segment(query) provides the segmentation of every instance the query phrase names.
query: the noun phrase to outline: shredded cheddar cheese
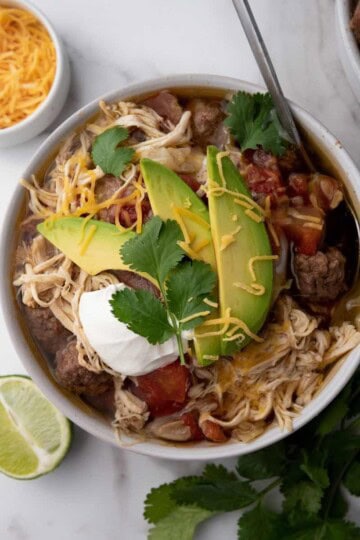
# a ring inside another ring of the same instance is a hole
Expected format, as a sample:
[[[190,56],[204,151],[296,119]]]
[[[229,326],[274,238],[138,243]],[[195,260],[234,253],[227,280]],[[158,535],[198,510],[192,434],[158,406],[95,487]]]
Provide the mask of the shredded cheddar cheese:
[[[322,221],[322,219],[318,217],[299,213],[298,211],[293,208],[289,208],[288,210],[288,214],[293,217],[297,219],[314,223],[320,224]]]
[[[226,234],[228,235],[223,235],[221,238],[220,248],[220,252],[225,250],[228,246],[235,242],[235,239],[233,235],[231,234]]]
[[[46,29],[34,15],[22,9],[7,7],[0,7],[0,129],[8,128],[23,120],[33,113],[45,99],[49,93],[54,80],[56,68],[56,54],[54,45]]]
[[[262,285],[254,282],[250,284],[250,286],[240,282],[235,282],[232,284],[236,287],[246,291],[247,292],[256,296],[262,296],[265,292],[265,287]]]
[[[218,303],[210,300],[208,298],[204,298],[203,302],[208,305],[212,307],[216,308],[218,307]]]
[[[80,250],[79,251],[81,256],[83,256],[88,248],[91,241],[95,234],[97,229],[96,225],[91,225],[88,232],[80,246]]]
[[[323,228],[324,227],[320,224],[319,223],[305,222],[303,226],[307,228],[311,228],[313,229],[320,230],[320,232]]]
[[[197,253],[198,253],[201,251],[210,244],[210,240],[208,239],[202,239],[204,240],[200,240],[197,244],[193,246],[193,250]]]
[[[191,248],[189,244],[184,241],[178,241],[177,243],[181,248],[189,257],[190,258],[194,260],[200,260],[200,258],[197,252],[196,252]]]
[[[279,247],[280,246],[280,242],[278,236],[274,227],[272,223],[270,222],[267,223],[268,229],[272,237],[275,244],[275,246]]]
[[[222,160],[225,156],[226,157],[230,155],[230,152],[225,151],[223,152],[218,152],[216,156],[216,162],[218,167],[222,185],[225,189],[226,186],[226,182],[223,171]]]
[[[260,223],[264,221],[264,220],[263,216],[259,215],[256,213],[251,209],[246,209],[245,212],[246,215],[251,219],[257,223]]]
[[[256,275],[253,266],[255,262],[262,261],[270,261],[277,260],[279,256],[275,255],[258,255],[260,256],[255,256],[250,258],[248,262],[248,267],[251,275],[254,282],[256,282]]]
[[[275,260],[279,257],[275,255],[274,256],[266,255],[258,255],[260,256],[255,256],[249,259],[248,264],[249,271],[251,275],[253,281],[250,285],[240,282],[234,282],[233,285],[238,288],[240,288],[253,295],[258,296],[264,295],[266,291],[265,287],[257,282],[255,271],[253,267],[254,263],[258,261],[266,261]]]
[[[203,359],[206,360],[212,361],[216,361],[220,358],[219,357],[218,355],[209,355],[205,354],[204,356],[203,354]]]
[[[242,229],[241,225],[239,225],[232,233],[225,235],[221,236],[220,251],[224,251],[227,247],[236,241],[235,235]]]
[[[229,330],[230,325],[233,324],[234,326],[234,332],[237,330],[241,330],[241,335],[245,334],[246,335],[255,341],[260,342],[264,340],[258,336],[251,331],[245,322],[240,319],[236,317],[231,317],[231,308],[227,308],[225,311],[225,315],[222,317],[214,319],[210,319],[204,322],[202,326],[204,327],[218,325],[223,325],[223,328],[218,331],[214,332],[204,333],[198,335],[197,338],[203,338],[211,336],[227,334]],[[238,335],[235,339],[239,339]]]
[[[179,323],[185,323],[199,317],[205,317],[211,313],[208,309],[207,311],[199,312],[188,316],[180,320],[179,319]]]

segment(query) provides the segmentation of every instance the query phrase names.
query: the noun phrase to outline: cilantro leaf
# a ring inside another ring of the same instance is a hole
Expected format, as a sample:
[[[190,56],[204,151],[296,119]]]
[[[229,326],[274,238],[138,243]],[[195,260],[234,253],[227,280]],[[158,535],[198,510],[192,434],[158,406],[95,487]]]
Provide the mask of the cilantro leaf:
[[[127,241],[121,248],[121,255],[124,261],[133,270],[147,273],[157,280],[161,287],[170,270],[174,268],[184,256],[184,253],[178,245],[177,242],[183,238],[180,228],[175,221],[168,221],[164,222],[158,217],[154,217],[146,223],[141,234]]]
[[[341,393],[334,402],[330,404],[322,414],[318,422],[318,427],[315,433],[321,436],[325,436],[336,428],[340,422],[344,419],[348,412],[348,401],[350,396],[351,388],[349,384]]]
[[[329,508],[328,513],[329,517],[338,519],[344,518],[347,513],[348,509],[348,504],[343,495],[342,494],[340,487],[336,490],[335,494],[331,494],[331,488],[326,491],[324,495],[323,501],[325,502],[330,499],[330,495],[332,496],[331,505]]]
[[[154,488],[148,493],[144,503],[145,506],[144,511],[144,518],[150,523],[155,524],[161,520],[169,514],[176,509],[177,505],[175,501],[171,498],[171,493],[173,488],[171,484],[165,484],[155,488]]]
[[[178,506],[169,514],[161,520],[149,531],[148,540],[193,540],[196,528],[203,521],[214,515],[215,513],[195,506]]]
[[[118,147],[119,144],[127,139],[129,135],[127,129],[119,126],[115,126],[105,131],[96,137],[92,149],[92,158],[95,165],[100,166],[104,173],[113,175],[117,177],[121,174],[126,166],[131,160],[135,152],[132,148],[124,147]]]
[[[165,517],[178,507],[175,500],[172,496],[175,486],[190,486],[198,481],[198,477],[192,476],[185,477],[180,478],[168,484],[163,484],[156,488],[153,488],[148,494],[144,503],[145,507],[144,512],[144,516],[147,521],[151,523],[156,523]]]
[[[252,480],[256,480],[265,479],[281,475],[285,465],[285,447],[283,443],[278,443],[269,447],[250,454],[239,457],[236,468],[238,473],[243,477]]]
[[[332,463],[345,463],[353,452],[358,451],[360,447],[360,434],[354,433],[350,431],[345,429],[346,430],[336,431],[331,433],[325,438],[323,442],[322,447],[327,449],[329,456],[329,461]]]
[[[360,496],[360,461],[354,461],[351,465],[347,471],[344,480],[344,485],[352,494],[356,496]]]
[[[285,133],[281,126],[274,108],[273,102],[270,94],[249,94],[245,92],[239,91],[234,96],[228,107],[228,117],[224,122],[238,142],[242,150],[251,149],[255,149],[259,146],[275,155],[283,155],[287,145]]]
[[[175,315],[178,321],[185,318],[200,312],[209,311],[214,309],[204,303],[203,300],[214,289],[216,281],[216,276],[209,264],[199,261],[190,261],[184,263],[171,273],[167,282],[167,298],[170,311]],[[181,324],[181,329],[190,329],[199,325],[204,319],[204,317],[197,317],[185,323]]]
[[[333,520],[325,521],[317,520],[312,523],[306,524],[292,533],[287,535],[285,540],[358,540],[359,538],[360,529],[352,523],[341,520]]]
[[[360,528],[354,524],[350,522],[341,520],[329,520],[326,524],[326,534],[323,539],[330,540],[359,540],[360,536]]]
[[[279,540],[286,537],[287,526],[283,517],[277,513],[269,510],[259,504],[251,510],[243,514],[238,521],[238,536],[239,540]]]
[[[207,464],[202,474],[203,478],[209,481],[221,481],[225,479],[229,481],[234,481],[238,480],[238,479],[234,472],[227,470],[223,465]]]
[[[328,487],[330,482],[328,473],[324,466],[323,454],[318,452],[314,451],[310,454],[304,451],[303,454],[303,462],[300,466],[300,469],[316,484],[320,487],[324,489]]]
[[[299,519],[303,520],[305,515],[317,515],[320,510],[323,494],[323,490],[317,485],[310,481],[304,480],[290,486],[282,485],[282,491],[285,498],[283,504],[283,510],[289,517],[289,521],[294,523]]]
[[[259,499],[256,491],[248,482],[244,482],[237,479],[233,480],[226,476],[225,478],[210,480],[200,477],[198,481],[194,485],[181,487],[175,487],[173,494],[174,499],[180,504],[187,505],[196,504],[200,507],[208,510],[217,511],[228,512],[245,507]]]
[[[169,339],[174,334],[174,330],[168,321],[166,309],[159,299],[155,297],[148,290],[135,290],[126,289],[115,292],[110,301],[113,313],[118,320],[126,324],[129,329],[138,334],[146,338],[151,344],[162,343]]]

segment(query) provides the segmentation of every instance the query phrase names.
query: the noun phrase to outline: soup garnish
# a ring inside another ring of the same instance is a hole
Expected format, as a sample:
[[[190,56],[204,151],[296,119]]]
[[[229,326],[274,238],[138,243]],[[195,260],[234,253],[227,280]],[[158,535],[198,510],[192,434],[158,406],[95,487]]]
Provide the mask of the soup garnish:
[[[54,80],[56,68],[56,54],[54,45],[47,30],[33,14],[20,8],[0,6],[0,83],[1,87],[0,104],[0,129],[8,128],[22,121],[35,111],[46,98],[50,91]]]

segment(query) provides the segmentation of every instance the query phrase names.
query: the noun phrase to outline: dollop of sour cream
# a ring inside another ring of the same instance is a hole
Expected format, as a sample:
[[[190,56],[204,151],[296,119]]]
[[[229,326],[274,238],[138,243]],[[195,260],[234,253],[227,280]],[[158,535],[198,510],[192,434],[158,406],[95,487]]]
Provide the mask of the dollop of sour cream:
[[[129,330],[125,324],[117,320],[111,310],[110,300],[115,292],[125,288],[125,284],[117,284],[95,291],[83,293],[80,299],[79,308],[79,318],[86,336],[90,344],[104,362],[115,371],[125,376],[138,376],[143,375],[174,362],[179,356],[176,338],[172,338],[162,344],[152,345],[143,337]]]

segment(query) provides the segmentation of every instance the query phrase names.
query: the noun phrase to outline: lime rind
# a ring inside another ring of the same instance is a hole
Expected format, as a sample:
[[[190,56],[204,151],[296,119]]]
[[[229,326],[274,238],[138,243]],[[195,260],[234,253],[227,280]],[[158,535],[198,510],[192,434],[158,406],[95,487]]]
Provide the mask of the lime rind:
[[[0,472],[17,479],[32,479],[43,475],[55,469],[65,457],[71,443],[72,435],[71,424],[43,395],[30,378],[24,376],[13,375],[0,377],[0,413],[7,416],[0,434]],[[17,402],[16,393],[19,397]]]

